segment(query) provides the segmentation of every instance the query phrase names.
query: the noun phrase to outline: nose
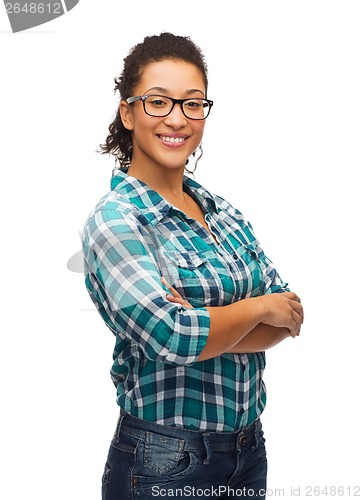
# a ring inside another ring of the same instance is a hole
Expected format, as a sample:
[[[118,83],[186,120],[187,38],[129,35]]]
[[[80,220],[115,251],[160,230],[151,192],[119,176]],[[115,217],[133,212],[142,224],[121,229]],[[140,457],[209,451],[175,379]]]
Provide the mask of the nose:
[[[177,103],[173,108],[170,114],[165,117],[164,119],[164,123],[174,128],[174,129],[178,129],[186,125],[187,123],[187,119],[183,113],[181,106],[181,104]]]

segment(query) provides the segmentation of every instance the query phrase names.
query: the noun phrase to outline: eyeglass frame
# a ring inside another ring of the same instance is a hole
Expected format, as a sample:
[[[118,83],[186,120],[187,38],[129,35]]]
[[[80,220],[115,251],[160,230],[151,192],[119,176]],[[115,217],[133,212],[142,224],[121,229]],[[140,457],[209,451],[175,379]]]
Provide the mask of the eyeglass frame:
[[[149,94],[141,96],[132,96],[126,99],[127,104],[132,104],[138,101],[142,101],[143,105],[144,112],[149,116],[163,118],[167,116],[171,113],[174,108],[175,104],[180,104],[180,107],[183,114],[187,119],[198,120],[205,120],[209,115],[212,107],[214,103],[213,101],[205,98],[199,98],[175,99],[168,96],[156,94]],[[170,110],[167,114],[163,115],[153,115],[147,112],[145,102],[147,98],[152,96],[159,97],[163,97],[168,99],[172,101],[172,106]],[[194,100],[197,99],[202,100],[207,102],[209,106],[208,112],[206,116],[202,118],[193,118],[186,115],[183,107],[183,103],[190,100]]]

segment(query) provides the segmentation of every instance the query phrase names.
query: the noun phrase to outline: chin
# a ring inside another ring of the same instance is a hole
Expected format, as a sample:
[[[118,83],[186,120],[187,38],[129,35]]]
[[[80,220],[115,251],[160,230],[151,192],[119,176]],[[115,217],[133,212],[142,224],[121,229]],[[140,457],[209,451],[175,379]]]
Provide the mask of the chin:
[[[184,164],[160,164],[160,165],[163,169],[172,171],[173,170],[177,170],[181,169],[184,170],[186,165],[186,162],[182,163]]]
[[[181,168],[184,169],[186,165],[187,158],[183,158],[178,160],[174,159],[173,160],[167,159],[169,160],[164,159],[163,162],[161,159],[158,164],[164,168],[172,170],[176,170]]]

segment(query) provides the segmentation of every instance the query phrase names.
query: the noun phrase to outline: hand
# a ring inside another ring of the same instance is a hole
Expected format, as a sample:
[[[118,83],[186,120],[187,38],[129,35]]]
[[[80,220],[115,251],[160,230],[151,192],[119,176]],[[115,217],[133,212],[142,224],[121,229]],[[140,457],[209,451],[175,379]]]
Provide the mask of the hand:
[[[166,281],[164,277],[161,277],[161,281],[170,291],[172,295],[166,295],[167,300],[174,303],[178,303],[182,305],[184,307],[188,309],[192,309],[193,307],[187,300],[183,299],[181,295]]]
[[[263,323],[271,326],[288,328],[292,337],[298,336],[300,333],[301,326],[304,320],[304,314],[300,299],[294,292],[285,292],[281,293],[268,294],[257,298],[263,305],[265,309]]]

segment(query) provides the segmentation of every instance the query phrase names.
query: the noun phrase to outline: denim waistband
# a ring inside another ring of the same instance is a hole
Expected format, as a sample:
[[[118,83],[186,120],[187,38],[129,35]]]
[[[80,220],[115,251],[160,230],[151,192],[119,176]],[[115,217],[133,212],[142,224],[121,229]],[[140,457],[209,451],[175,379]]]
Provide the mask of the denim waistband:
[[[233,432],[211,432],[191,430],[157,424],[134,417],[125,412],[121,409],[115,435],[118,440],[121,432],[132,436],[145,442],[149,442],[151,433],[159,436],[163,436],[180,440],[185,451],[197,451],[205,447],[208,458],[212,451],[226,451],[236,449],[237,446],[244,445],[255,437],[257,432],[261,431],[262,425],[259,418],[248,426]]]

